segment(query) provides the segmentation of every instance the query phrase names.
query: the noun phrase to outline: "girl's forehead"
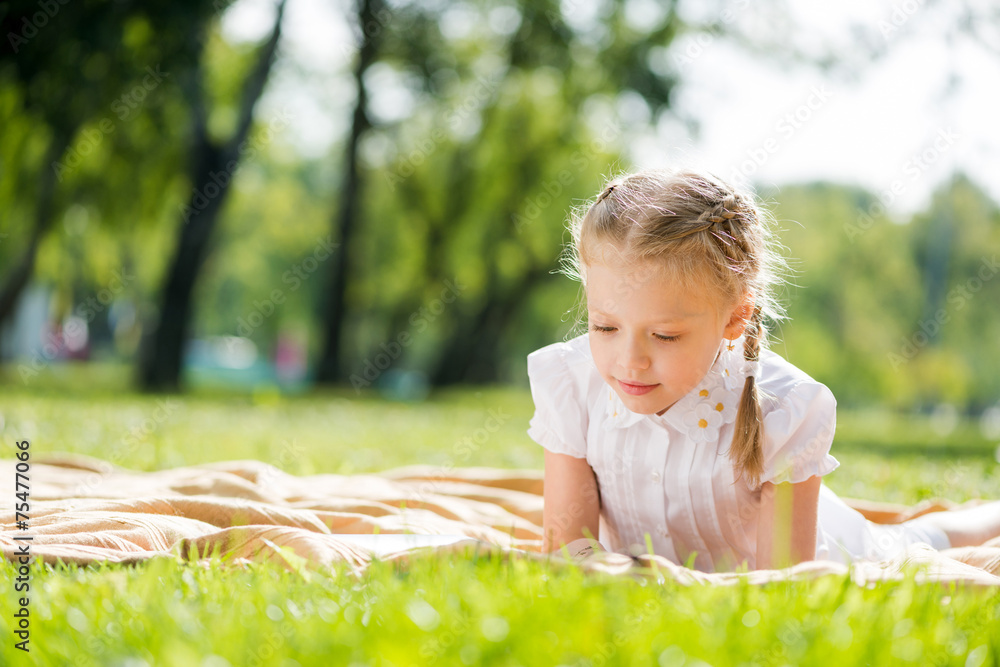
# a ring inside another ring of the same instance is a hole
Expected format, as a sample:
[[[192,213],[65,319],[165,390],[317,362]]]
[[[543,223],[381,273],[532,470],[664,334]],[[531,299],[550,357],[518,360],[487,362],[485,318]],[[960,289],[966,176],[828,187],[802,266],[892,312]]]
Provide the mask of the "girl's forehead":
[[[584,264],[586,283],[590,284],[590,276],[595,273],[602,282],[612,281],[624,283],[634,287],[642,285],[668,285],[676,288],[695,289],[705,288],[707,280],[689,267],[684,267],[676,263],[660,259],[628,259],[621,256],[607,260],[595,260]]]
[[[698,312],[723,309],[726,301],[707,277],[692,270],[684,271],[684,267],[660,261],[641,260],[630,263],[622,261],[612,262],[591,262],[586,264],[585,291],[588,309],[603,312],[618,311],[629,303],[655,309],[667,305],[672,312]]]
[[[666,291],[704,292],[706,288],[705,281],[694,275],[685,275],[682,271],[669,269],[652,262],[641,262],[633,264],[620,264],[592,263],[587,269],[587,291],[608,291],[618,294],[632,293],[638,291]]]

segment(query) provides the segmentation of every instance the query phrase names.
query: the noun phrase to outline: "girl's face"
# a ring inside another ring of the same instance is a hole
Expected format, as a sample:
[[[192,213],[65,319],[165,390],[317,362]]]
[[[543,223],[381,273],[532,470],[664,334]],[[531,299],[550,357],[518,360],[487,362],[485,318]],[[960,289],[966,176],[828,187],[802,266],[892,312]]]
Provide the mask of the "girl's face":
[[[648,262],[630,265],[615,261],[610,263],[596,262],[587,265],[586,294],[589,318],[589,342],[598,371],[631,411],[642,414],[661,414],[697,386],[714,363],[724,338],[732,340],[740,336],[752,311],[752,301],[720,309],[716,296],[703,289],[683,288],[680,283]]]

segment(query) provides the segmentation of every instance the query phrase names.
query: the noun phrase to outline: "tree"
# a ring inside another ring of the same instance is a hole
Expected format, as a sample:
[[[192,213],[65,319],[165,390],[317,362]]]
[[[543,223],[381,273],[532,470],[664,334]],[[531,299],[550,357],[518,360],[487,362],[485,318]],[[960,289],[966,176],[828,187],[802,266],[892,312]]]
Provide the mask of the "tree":
[[[518,246],[521,227],[514,222],[540,190],[547,174],[555,176],[568,166],[564,161],[592,137],[578,109],[589,100],[627,94],[642,100],[653,116],[669,106],[675,75],[655,65],[654,52],[669,46],[680,24],[673,5],[641,27],[626,21],[624,3],[613,3],[597,25],[572,27],[555,2],[521,3],[511,7],[482,2],[462,6],[473,14],[475,27],[467,37],[447,37],[441,30],[443,15],[455,8],[406,5],[394,9],[389,21],[379,21],[378,44],[367,32],[355,77],[359,92],[354,119],[364,118],[364,73],[377,63],[406,74],[415,81],[413,93],[428,112],[414,115],[437,120],[422,124],[422,139],[432,144],[433,159],[417,166],[388,192],[376,183],[385,181],[385,174],[373,173],[369,186],[379,193],[375,198],[393,197],[404,211],[435,210],[429,200],[447,202],[439,214],[416,216],[427,218],[427,274],[393,310],[387,321],[398,327],[418,311],[430,282],[441,279],[446,268],[472,264],[485,256],[483,267],[468,269],[483,278],[475,289],[462,295],[462,304],[448,310],[437,330],[442,345],[427,371],[436,384],[496,378],[500,341],[528,291],[546,280],[555,257],[548,255],[518,265],[511,276],[491,254],[498,246]],[[344,353],[345,279],[351,273],[340,263],[329,299],[341,306],[325,310],[326,344],[318,380],[329,382],[343,380],[347,372],[337,361]],[[450,123],[465,98],[449,99],[445,83],[457,73],[467,88],[476,86],[484,68],[477,60],[497,63],[487,75],[491,81],[472,113],[483,122],[472,136]],[[508,109],[518,86],[557,73],[558,107],[567,113],[555,124],[547,110],[526,100]],[[594,174],[606,170],[623,135],[622,131],[600,151],[602,162],[585,164],[586,176],[572,176],[573,187],[560,186],[559,200],[564,203],[589,194]],[[356,170],[356,146],[365,132],[379,132],[395,141],[405,138],[408,128],[373,127],[368,121],[352,125],[345,180]],[[566,208],[547,207],[535,227],[558,239]],[[371,215],[342,201],[340,218],[353,211],[354,228],[364,229],[377,224]],[[468,234],[478,241],[456,258],[449,238]],[[363,178],[340,190],[342,199],[357,199]],[[588,31],[608,28],[614,37],[596,41]],[[493,11],[507,27],[493,30],[487,16]],[[349,244],[340,238],[340,258],[353,257]],[[496,205],[491,215],[483,216],[484,196]],[[529,128],[543,132],[527,143],[523,136]],[[547,120],[537,123],[530,113],[541,113]],[[498,195],[495,182],[510,187]],[[432,168],[428,179],[417,176]],[[508,150],[518,159],[505,159]],[[358,11],[372,11],[362,3]]]
[[[20,183],[5,190],[10,200],[2,203],[5,210],[13,213],[7,228],[26,238],[14,264],[0,284],[0,324],[11,315],[20,295],[33,274],[38,248],[52,227],[53,221],[79,192],[66,190],[67,158],[71,158],[74,142],[89,146],[103,141],[105,129],[87,125],[103,119],[124,91],[151,74],[148,68],[183,64],[190,54],[186,35],[191,26],[212,16],[202,3],[180,2],[55,3],[45,6],[36,2],[5,3],[0,10],[0,35],[4,35],[0,53],[0,86],[19,102],[11,111],[4,128],[17,125],[11,122],[16,115],[30,119],[32,130],[30,138],[11,139],[19,153],[3,179]],[[30,158],[34,141],[44,144],[40,161]],[[164,31],[161,35],[142,28],[151,24]],[[80,131],[90,132],[94,139],[79,136]]]
[[[380,0],[358,0],[356,19],[361,37],[353,76],[356,94],[349,137],[346,142],[343,174],[338,207],[334,220],[334,236],[338,244],[338,252],[332,264],[322,315],[325,332],[324,344],[316,367],[316,379],[320,382],[331,382],[343,379],[340,358],[346,314],[346,295],[350,266],[348,250],[351,245],[359,216],[358,205],[364,178],[358,164],[358,147],[362,137],[371,125],[367,110],[367,95],[364,78],[377,58],[380,38],[388,13]]]
[[[192,190],[189,199],[182,212],[177,245],[160,298],[160,307],[157,321],[143,341],[139,363],[139,385],[146,390],[175,390],[179,389],[184,347],[190,324],[193,290],[204,263],[214,228],[240,161],[247,150],[245,142],[253,120],[253,111],[268,79],[280,39],[285,0],[280,0],[271,34],[260,50],[255,64],[244,83],[236,128],[228,139],[220,143],[213,140],[208,129],[204,87],[204,59],[184,76],[183,88],[190,105],[193,123],[191,176]],[[202,42],[205,38],[202,33],[198,38]]]

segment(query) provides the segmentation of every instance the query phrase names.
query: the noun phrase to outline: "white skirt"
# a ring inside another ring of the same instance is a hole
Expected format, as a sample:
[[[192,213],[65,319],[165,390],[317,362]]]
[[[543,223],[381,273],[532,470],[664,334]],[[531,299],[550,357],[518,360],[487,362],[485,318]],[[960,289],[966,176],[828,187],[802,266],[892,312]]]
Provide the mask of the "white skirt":
[[[821,484],[819,499],[816,560],[829,560],[845,563],[861,560],[877,561],[894,558],[902,553],[908,546],[918,543],[923,543],[937,550],[950,548],[950,542],[943,530],[924,521],[920,517],[898,524],[877,524],[868,520],[859,512],[850,507],[825,485]]]

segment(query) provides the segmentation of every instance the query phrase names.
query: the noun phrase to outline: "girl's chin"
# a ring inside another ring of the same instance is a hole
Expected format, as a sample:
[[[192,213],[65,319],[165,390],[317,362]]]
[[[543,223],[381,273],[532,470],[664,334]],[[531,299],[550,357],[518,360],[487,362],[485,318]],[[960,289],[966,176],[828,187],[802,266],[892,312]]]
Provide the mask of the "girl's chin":
[[[653,396],[651,392],[644,395],[638,396],[627,394],[619,390],[617,393],[627,408],[632,412],[639,414],[657,414],[666,410],[670,406],[664,405],[662,399]]]

